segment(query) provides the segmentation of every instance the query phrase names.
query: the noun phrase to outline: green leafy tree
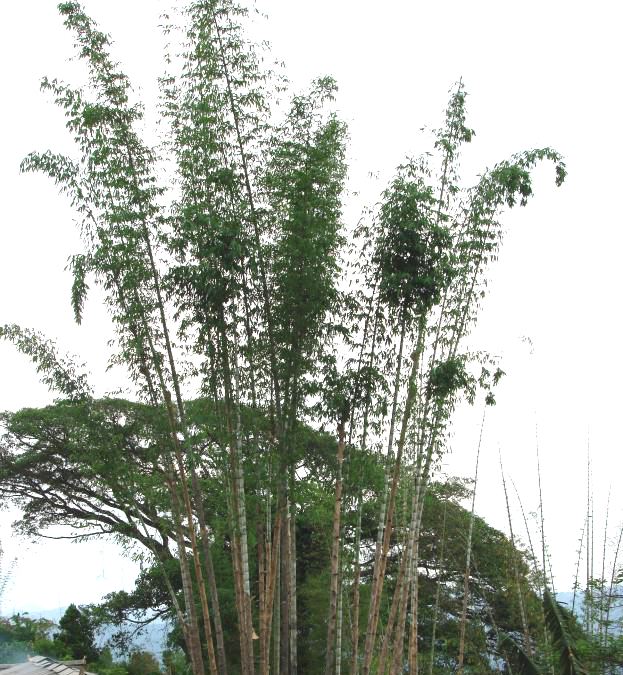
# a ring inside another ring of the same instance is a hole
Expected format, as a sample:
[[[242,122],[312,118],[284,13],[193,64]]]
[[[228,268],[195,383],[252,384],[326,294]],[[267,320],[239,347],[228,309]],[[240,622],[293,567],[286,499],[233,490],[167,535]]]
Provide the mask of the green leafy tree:
[[[127,668],[128,675],[160,675],[161,671],[159,662],[151,652],[138,650],[131,653]]]
[[[59,622],[60,631],[54,635],[54,641],[63,646],[70,658],[75,659],[86,658],[87,662],[93,663],[98,660],[99,652],[95,645],[95,629],[90,615],[85,609],[81,610],[75,604],[70,604]]]
[[[174,650],[168,649],[164,651],[162,656],[163,660],[164,671],[169,675],[189,675],[190,671],[190,666],[183,651],[181,650]]]
[[[128,672],[126,663],[122,661],[114,661],[110,647],[104,647],[100,652],[98,660],[96,663],[89,664],[90,671],[98,673],[98,675],[127,675]]]
[[[0,618],[0,661],[7,663],[22,662],[29,656],[38,655],[57,657],[62,657],[65,653],[63,648],[51,639],[51,633],[54,623],[46,619],[33,619],[26,614],[16,614],[9,618]]]

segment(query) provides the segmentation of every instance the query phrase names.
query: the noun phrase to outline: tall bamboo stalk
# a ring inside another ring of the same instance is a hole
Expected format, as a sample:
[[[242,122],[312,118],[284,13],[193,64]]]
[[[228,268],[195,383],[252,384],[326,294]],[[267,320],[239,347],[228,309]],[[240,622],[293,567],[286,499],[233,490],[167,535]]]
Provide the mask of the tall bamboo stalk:
[[[339,422],[337,428],[338,441],[337,448],[337,463],[334,506],[332,535],[330,595],[329,612],[327,627],[327,637],[325,663],[325,675],[331,675],[334,667],[336,620],[337,616],[340,548],[340,529],[342,502],[342,467],[344,455],[345,439],[345,421],[342,417]]]
[[[343,616],[343,595],[342,576],[341,569],[338,578],[338,601],[337,610],[336,633],[335,664],[335,675],[341,675],[342,655],[342,638]]]
[[[392,522],[401,463],[407,431],[417,394],[417,379],[422,351],[424,347],[425,327],[425,316],[421,315],[419,322],[419,326],[417,347],[411,356],[412,366],[407,385],[407,394],[403,411],[400,431],[387,509],[387,514],[384,525],[382,546],[375,561],[372,589],[364,655],[363,675],[369,675],[376,636],[376,632],[387,557],[392,530]],[[397,381],[399,376],[399,369],[397,369]],[[403,332],[401,343],[404,336]]]
[[[409,635],[409,645],[408,656],[409,672],[413,675],[417,675],[419,670],[418,630],[419,624],[419,551],[420,531],[424,504],[424,500],[427,488],[423,481],[423,477],[422,457],[418,457],[417,461],[416,476],[416,502],[413,509],[417,512],[413,546],[413,555],[411,589],[411,625]]]
[[[361,534],[363,501],[361,486],[357,498],[357,520],[355,534],[354,559],[353,595],[352,608],[352,650],[349,675],[358,675],[359,663],[359,620],[361,564],[360,558],[361,554]],[[377,303],[375,314],[369,365],[370,369],[375,365],[377,339],[380,315],[379,306],[381,300],[377,298]],[[366,450],[369,425],[370,401],[370,392],[367,392],[366,403],[364,407],[361,443],[362,452]],[[360,362],[363,356],[363,349],[366,339],[370,312],[367,312],[360,356]],[[376,288],[376,281],[373,286],[370,302],[371,308]],[[351,420],[350,432],[351,436],[354,426]],[[378,545],[379,531],[377,535],[377,549]],[[354,409],[351,415],[354,416]],[[348,437],[351,443],[352,438]]]
[[[225,326],[224,310],[221,310],[219,319],[221,356],[225,396],[223,405],[226,421],[230,461],[231,486],[233,523],[232,542],[237,609],[239,614],[239,623],[242,669],[244,675],[253,675],[254,668],[253,645],[253,635],[246,516],[244,478],[242,465],[241,430],[240,407],[236,404],[239,400],[239,381],[237,359],[237,342],[232,356],[228,347]]]
[[[280,547],[281,551],[280,556],[280,617],[281,621],[280,630],[280,650],[279,659],[280,663],[279,670],[281,675],[290,675],[290,656],[289,643],[290,633],[289,629],[290,621],[290,557],[288,504],[287,497],[282,506],[284,524],[281,530]]]
[[[535,424],[536,444],[537,474],[539,495],[540,528],[541,537],[542,569],[543,580],[542,583],[544,592],[547,586],[546,550],[544,527],[544,517],[543,502],[541,480],[540,461],[538,435],[538,426]]]
[[[150,273],[161,330],[165,343],[165,347],[171,378],[175,393],[178,417],[173,410],[171,398],[164,382],[164,377],[159,365],[160,361],[156,354],[155,349],[150,337],[151,333],[142,311],[141,318],[145,325],[154,364],[158,372],[162,392],[168,412],[173,442],[177,447],[176,453],[185,510],[191,533],[191,543],[196,578],[199,586],[211,674],[215,675],[217,671],[211,632],[208,603],[203,580],[202,569],[193,521],[193,511],[184,475],[177,432],[180,426],[184,438],[188,440],[185,411],[166,315],[159,274],[156,263],[146,216],[141,207],[139,213],[141,233],[147,255],[147,267]],[[131,172],[131,186],[136,194],[140,192],[134,158],[134,148],[126,137],[124,141],[127,155],[127,162]],[[195,500],[200,511],[204,512],[201,492],[195,489]],[[195,474],[193,480],[193,488],[198,485]],[[191,472],[194,474],[194,466],[191,459]]]
[[[290,530],[289,543],[290,541],[290,580],[291,584],[290,603],[290,669],[291,675],[296,675],[298,667],[298,644],[297,611],[297,577],[296,564],[297,560],[296,535],[296,515],[291,504],[289,516]],[[292,475],[292,483],[294,480],[294,475]]]
[[[542,593],[544,597],[547,589],[548,582],[548,578],[546,566],[546,550],[544,526],[544,516],[540,464],[538,432],[538,425],[535,421],[536,461],[537,459],[537,472],[539,495],[540,526],[541,542],[542,566]],[[550,639],[545,623],[545,617],[543,608],[541,608],[543,623],[543,633],[544,643],[547,649],[549,663],[548,664],[551,675],[555,674],[555,668],[553,659],[549,649]]]
[[[525,608],[524,597],[519,571],[518,554],[515,543],[511,514],[502,461],[501,451],[498,447],[499,453],[499,458],[502,483],[504,492],[509,529],[514,574],[521,619],[524,636],[525,647],[528,655],[532,657],[532,646],[528,628]]]
[[[591,601],[590,630],[591,637],[594,637],[595,631],[595,615],[596,611],[595,602],[595,581],[594,558],[595,541],[594,534],[595,519],[594,518],[594,498],[592,493],[591,496],[591,549],[590,572]]]
[[[614,587],[616,581],[618,569],[618,561],[619,555],[623,541],[623,524],[620,529],[612,566],[612,571],[610,580],[607,605],[605,619],[604,644],[607,645],[608,636],[610,621],[610,616],[611,612]]]
[[[579,572],[581,560],[581,557],[584,545],[584,538],[587,524],[586,517],[583,524],[579,541],[578,558],[577,558],[575,575],[573,587],[572,607],[571,608],[572,614],[575,610],[576,598],[579,587]]]
[[[282,525],[281,514],[277,511],[273,533],[268,578],[268,584],[266,592],[265,608],[263,623],[260,627],[260,675],[268,675],[269,671],[271,626],[273,622],[273,609],[276,592],[278,588],[279,563],[279,544]],[[277,603],[275,618],[276,627],[275,634],[275,652],[274,656],[275,672],[278,672],[279,660],[279,646],[278,642],[279,636],[279,621],[277,613],[279,609],[279,603]]]
[[[212,675],[216,675],[217,667],[212,636],[208,603],[196,535],[195,525],[192,515],[193,511],[187,486],[186,474],[177,436],[174,432],[172,437],[177,463],[177,469],[181,480],[183,500],[188,517],[187,526],[190,538],[193,557],[195,576],[199,591],[203,617],[206,645],[208,652],[210,671]],[[174,430],[177,425],[169,392],[165,390],[165,398],[171,426]]]
[[[169,392],[166,387],[164,377],[149,328],[143,310],[139,316],[144,325],[153,364],[159,379],[160,387],[167,411],[172,443],[177,463],[177,468],[190,535],[196,578],[203,594],[202,603],[210,667],[212,675],[216,674],[216,667],[209,620],[209,612],[205,598],[205,587],[202,581],[200,560],[196,540],[192,510],[177,432],[178,427]],[[194,672],[203,674],[203,661],[194,601],[191,576],[186,557],[184,539],[181,527],[181,513],[173,467],[169,465],[168,485],[172,500],[172,507],[176,524],[178,549],[180,553],[180,563],[185,601],[189,619],[187,633],[190,639],[189,650],[191,654],[191,662]],[[158,276],[151,256],[152,273]],[[173,368],[172,355],[169,349],[169,355]],[[145,233],[147,232],[145,223],[143,223]],[[163,312],[160,318],[164,320]],[[166,330],[166,320],[163,328]],[[161,295],[158,302],[162,302]]]
[[[401,556],[397,579],[386,627],[381,649],[378,660],[377,673],[380,675],[385,674],[387,658],[394,631],[394,627],[402,595],[402,588],[405,581],[407,566],[409,559],[409,550],[406,541]]]
[[[186,421],[186,415],[166,315],[159,274],[156,263],[146,216],[141,212],[141,231],[147,254],[148,268],[150,272],[162,334],[164,338],[167,358],[176,400],[177,417],[172,407],[172,402],[159,366],[160,361],[156,356],[153,343],[149,340],[154,363],[158,371],[161,386],[171,425],[173,442],[178,447],[177,454],[181,453],[177,433],[179,427],[187,443],[189,439]],[[185,508],[190,530],[195,573],[200,594],[211,674],[216,675],[217,669],[211,630],[209,609],[194,526],[192,506],[185,479],[181,455],[177,459],[181,482]],[[217,645],[221,675],[227,675],[226,663],[216,584],[214,577],[204,512],[203,500],[191,453],[190,471],[194,499],[200,522],[200,532],[202,540],[215,612],[215,620],[217,628]],[[127,161],[131,171],[134,191],[139,191],[134,164],[134,151],[130,143],[126,142]],[[148,337],[150,332],[142,313]]]
[[[603,639],[604,631],[604,624],[603,624],[605,608],[605,577],[606,551],[608,530],[608,526],[610,503],[610,497],[611,487],[610,485],[608,493],[606,509],[606,514],[603,538],[602,563],[600,579],[600,593],[599,616],[599,641],[601,645],[605,647]]]
[[[442,529],[440,558],[437,575],[432,629],[431,634],[431,644],[428,675],[433,675],[434,660],[435,656],[436,640],[437,627],[439,614],[440,595],[441,587],[441,575],[445,562],[446,526],[447,506],[447,502],[444,502],[443,520]]]
[[[393,643],[393,647],[390,671],[390,675],[396,675],[404,670],[404,637],[409,596],[413,575],[415,534],[411,526],[406,546],[407,552],[407,561],[405,575],[400,590],[398,612]],[[411,522],[414,523],[415,519],[412,515]]]
[[[410,591],[417,582],[419,551],[419,530],[424,494],[422,478],[422,458],[420,454],[417,459],[415,489],[412,493],[408,533],[406,545],[407,559],[405,576],[399,594],[399,610],[396,625],[393,646],[393,656],[391,664],[390,674],[394,675],[403,670],[404,640]],[[410,632],[409,655],[408,663],[410,668],[417,663],[414,659],[413,647],[418,633],[413,631],[413,621],[417,621],[417,605],[412,603],[412,628]]]
[[[513,486],[521,511],[527,538],[531,554],[533,564],[535,571],[538,571],[538,564],[533,545],[530,530],[520,494],[511,476],[509,476],[510,481]]]
[[[282,675],[281,670],[281,623],[281,570],[282,568],[280,559],[281,557],[281,532],[280,534],[274,554],[277,565],[276,578],[276,605],[274,613],[274,623],[273,666],[275,675]],[[281,512],[278,508],[278,514],[281,518]]]
[[[204,667],[195,605],[192,587],[192,582],[186,555],[186,548],[181,521],[179,498],[175,484],[169,483],[169,490],[172,500],[172,511],[174,520],[177,543],[180,560],[180,568],[187,615],[188,619],[187,624],[188,628],[187,633],[190,638],[188,645],[190,659],[194,675],[204,675]]]
[[[394,384],[387,455],[383,492],[379,514],[372,581],[372,586],[364,649],[364,659],[362,671],[362,675],[369,675],[373,654],[378,618],[378,607],[380,603],[380,596],[379,587],[381,583],[381,561],[385,535],[387,507],[390,492],[389,488],[391,472],[391,460],[393,456],[393,443],[402,366],[402,359],[406,327],[406,321],[402,321]]]
[[[357,517],[354,552],[354,571],[353,588],[352,611],[352,649],[349,675],[357,675],[359,664],[359,616],[360,594],[360,586],[361,566],[360,562],[362,511],[362,501],[360,492],[358,499]]]
[[[586,633],[590,635],[591,629],[591,594],[590,587],[592,574],[591,573],[592,548],[590,500],[591,502],[591,476],[590,453],[590,438],[587,453],[587,492],[586,515],[586,581],[584,597],[584,625]]]
[[[483,413],[477,451],[474,479],[467,543],[466,560],[463,590],[463,598],[460,622],[460,627],[459,648],[457,670],[458,675],[463,675],[464,669],[465,637],[466,631],[467,608],[469,599],[469,582],[471,567],[472,544],[474,523],[475,519],[475,505],[481,444],[486,412],[485,406]]]

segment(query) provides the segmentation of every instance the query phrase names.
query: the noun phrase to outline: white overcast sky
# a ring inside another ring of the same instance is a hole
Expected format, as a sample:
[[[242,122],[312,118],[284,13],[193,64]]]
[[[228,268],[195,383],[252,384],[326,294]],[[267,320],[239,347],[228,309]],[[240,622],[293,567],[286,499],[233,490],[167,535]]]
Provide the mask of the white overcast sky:
[[[403,157],[426,149],[419,128],[439,125],[450,85],[462,76],[468,92],[469,123],[477,133],[462,162],[468,177],[517,151],[550,144],[566,156],[570,175],[562,188],[555,189],[551,166],[537,172],[536,196],[529,207],[504,215],[508,232],[498,261],[491,269],[490,291],[471,344],[501,356],[506,376],[485,424],[477,512],[496,527],[507,529],[497,461],[498,444],[528,512],[538,507],[535,461],[535,425],[538,421],[547,535],[559,590],[571,588],[577,542],[585,513],[587,440],[589,435],[594,470],[596,550],[601,548],[607,493],[612,486],[610,532],[621,523],[623,502],[621,444],[620,276],[621,226],[621,37],[621,2],[524,1],[520,3],[492,2],[317,0],[311,3],[282,0],[258,0],[258,7],[269,15],[260,35],[272,41],[274,56],[287,62],[289,77],[300,87],[317,75],[332,74],[340,83],[339,108],[351,127],[351,188],[364,191],[363,202],[372,203],[376,196],[365,175],[372,170],[386,180]],[[0,27],[3,103],[0,108],[2,217],[0,232],[0,323],[13,322],[39,329],[88,363],[100,393],[124,383],[121,372],[104,373],[110,327],[96,297],[88,304],[83,327],[74,326],[69,301],[70,278],[64,270],[68,256],[81,250],[69,208],[48,179],[18,173],[19,162],[31,149],[71,151],[62,116],[37,89],[41,75],[70,79],[77,68],[66,59],[73,53],[53,0],[5,3]],[[17,573],[3,610],[30,605],[46,608],[98,600],[105,592],[130,586],[138,568],[108,543],[74,545],[64,542],[32,545],[10,538],[11,513],[0,519],[0,536],[8,558],[19,555]],[[161,0],[85,0],[85,7],[115,39],[115,54],[148,103],[154,100],[161,61],[158,15],[167,5]],[[6,344],[0,344],[0,410],[46,404],[52,397],[38,382],[30,363]],[[452,447],[443,467],[449,474],[472,475],[482,410],[459,410]],[[515,531],[523,531],[514,501]],[[530,336],[534,352],[520,337]]]

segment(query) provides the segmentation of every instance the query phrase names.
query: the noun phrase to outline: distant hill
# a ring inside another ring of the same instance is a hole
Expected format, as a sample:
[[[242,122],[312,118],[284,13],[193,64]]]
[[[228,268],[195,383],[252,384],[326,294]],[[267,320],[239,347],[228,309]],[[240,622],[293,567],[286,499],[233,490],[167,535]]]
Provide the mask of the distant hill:
[[[28,614],[33,619],[38,619],[42,618],[58,622],[65,612],[68,606],[59,607],[54,609],[48,609],[32,604],[27,604],[19,607],[5,607],[3,612],[5,615]]]
[[[558,601],[569,609],[573,608],[573,592],[569,591],[562,592],[557,592],[556,595]],[[576,595],[574,613],[580,617],[582,616],[584,604],[584,595],[583,591],[578,591]],[[611,619],[614,620],[623,617],[623,606],[620,602],[618,607],[613,607],[611,613]],[[623,588],[615,589],[615,591],[619,596],[623,596]]]
[[[166,647],[166,642],[168,634],[171,629],[169,624],[157,619],[142,629],[139,635],[132,639],[132,646],[137,649],[152,652],[160,661],[162,658],[162,653]],[[96,641],[99,646],[104,646],[118,628],[113,626],[109,626],[97,632]],[[126,626],[130,631],[134,628],[133,624],[128,623]],[[112,653],[117,658],[121,658],[126,655]]]
[[[151,652],[160,660],[166,645],[166,639],[171,626],[159,619],[146,626],[132,642],[133,646],[137,649]],[[5,610],[5,614],[27,614],[33,619],[45,618],[57,623],[66,611],[67,606],[51,609],[45,609],[39,606],[30,604]],[[102,648],[118,628],[112,626],[108,626],[98,631],[96,638],[97,645]],[[134,630],[134,624],[128,623],[127,630]],[[117,658],[122,658],[124,654],[113,654]]]

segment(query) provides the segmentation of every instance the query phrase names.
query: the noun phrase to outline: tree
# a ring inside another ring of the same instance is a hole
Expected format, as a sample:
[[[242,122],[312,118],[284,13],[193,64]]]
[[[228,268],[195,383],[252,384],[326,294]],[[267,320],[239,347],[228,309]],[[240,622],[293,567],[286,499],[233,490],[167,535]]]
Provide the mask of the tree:
[[[95,645],[95,632],[93,623],[87,611],[81,610],[72,603],[68,607],[59,622],[60,632],[54,635],[54,640],[64,647],[70,658],[75,659],[85,658],[88,662],[94,663],[98,660],[99,652]]]
[[[466,93],[462,82],[453,87],[443,126],[434,134],[431,153],[401,163],[376,207],[355,227],[344,222],[347,128],[332,107],[337,85],[329,76],[315,79],[307,91],[293,93],[244,32],[249,11],[232,0],[196,0],[164,26],[173,46],[160,87],[164,143],[154,150],[141,137],[142,108],[111,52],[111,42],[76,1],[58,5],[89,75],[83,88],[44,78],[42,87],[64,112],[76,145],[76,156],[31,152],[21,169],[46,173],[69,196],[79,216],[85,250],[71,258],[73,309],[80,323],[90,283],[101,287],[117,334],[110,362],[126,367],[137,401],[98,400],[81,370],[39,333],[8,324],[0,333],[33,359],[43,379],[62,399],[55,410],[79,434],[51,441],[71,457],[75,471],[68,476],[72,498],[67,507],[55,499],[66,470],[53,454],[45,459],[59,472],[51,476],[57,491],[33,499],[38,464],[8,456],[7,464],[24,468],[13,475],[15,492],[34,504],[25,526],[37,532],[58,512],[84,536],[117,534],[141,543],[159,575],[180,628],[194,675],[225,675],[233,662],[225,643],[236,633],[242,675],[297,672],[302,608],[297,547],[313,463],[305,449],[319,441],[332,449],[332,497],[319,512],[332,535],[324,646],[326,675],[341,667],[344,649],[341,598],[352,591],[359,613],[364,539],[364,494],[357,487],[356,458],[378,454],[385,475],[369,500],[377,512],[362,668],[366,675],[380,650],[378,626],[390,590],[396,610],[392,635],[392,673],[402,670],[406,639],[411,670],[417,668],[420,552],[426,497],[456,403],[484,388],[489,403],[500,373],[485,355],[467,352],[462,343],[475,322],[488,264],[496,255],[502,237],[501,208],[525,205],[532,195],[531,171],[542,159],[553,162],[558,186],[567,175],[562,157],[549,147],[520,153],[484,172],[475,186],[465,187],[458,178],[459,154],[474,134],[466,125]],[[395,555],[405,561],[401,584],[393,585],[390,576]],[[217,567],[217,546],[227,550],[227,572]],[[350,639],[353,653],[359,653],[359,616]],[[226,497],[217,507],[211,499],[214,484]],[[193,402],[205,408],[201,424],[192,409]],[[232,598],[233,617],[220,605]],[[172,172],[159,170],[164,155]],[[226,634],[224,627],[230,619],[237,629]],[[9,432],[6,448],[20,440]],[[94,439],[97,452],[82,452]]]
[[[165,650],[163,653],[163,661],[165,670],[168,675],[188,675],[190,671],[189,665],[182,650]]]
[[[54,625],[52,621],[45,619],[33,619],[26,613],[22,614],[18,613],[9,618],[0,618],[0,660],[5,663],[15,663],[22,662],[26,657],[37,654],[47,656],[58,657],[64,654],[61,647],[50,639],[50,632]]]
[[[31,409],[5,415],[6,433],[3,446],[14,459],[4,456],[0,466],[2,498],[20,500],[25,514],[20,527],[34,535],[50,521],[74,527],[78,537],[105,529],[130,545],[145,547],[145,535],[123,512],[125,492],[118,488],[117,460],[107,465],[100,458],[125,456],[124,479],[137,485],[140,472],[149,475],[148,449],[165,423],[163,410],[157,415],[147,407],[120,400],[108,399],[86,403],[61,403],[39,410]],[[300,426],[297,446],[299,465],[307,470],[307,480],[297,485],[293,496],[298,506],[296,525],[296,556],[298,599],[298,667],[309,673],[322,672],[323,664],[316,656],[326,642],[327,589],[330,582],[332,538],[329,524],[333,515],[333,489],[338,472],[336,444],[331,435]],[[455,638],[460,615],[459,590],[463,586],[464,540],[470,516],[460,504],[469,494],[469,485],[457,480],[431,484],[425,500],[421,531],[420,584],[422,659],[428,659],[432,635],[433,607],[437,584],[441,590],[439,604],[443,618],[437,623],[436,645],[444,645]],[[491,636],[487,604],[500,628],[513,632],[521,625],[509,575],[500,561],[511,561],[510,541],[477,518],[474,525],[473,552],[479,576],[470,576],[470,615],[468,629],[471,660],[484,669],[495,649],[495,638]],[[369,556],[375,541],[375,514],[383,482],[383,464],[372,451],[364,453],[351,448],[350,467],[343,480],[344,549],[353,547],[358,513],[356,497],[362,491],[360,546],[365,553],[361,556],[362,606],[367,606],[373,561]],[[176,612],[169,596],[161,563],[148,559],[133,591],[112,593],[97,607],[88,608],[95,626],[113,624],[127,636],[128,622],[139,628],[157,618],[176,622]],[[228,527],[213,530],[212,558],[219,584],[226,655],[232,669],[240,665],[235,602],[232,592],[233,574]],[[179,564],[171,552],[175,540],[169,505],[155,484],[150,491],[144,483],[142,508],[161,529],[151,531],[153,548],[158,546],[171,584],[178,595],[183,592]],[[200,483],[207,496],[206,511],[212,522],[227,522],[227,490],[222,480],[205,475]],[[189,422],[207,437],[216,432],[205,399],[187,403]],[[394,540],[388,554],[387,583],[391,591],[395,588],[401,552],[399,540]],[[537,602],[530,585],[528,560],[518,551],[518,569],[533,603]],[[180,628],[171,636],[175,645],[186,648]],[[438,653],[439,657],[453,665],[456,654]],[[257,532],[258,519],[250,514],[250,531]],[[89,448],[71,442],[89,437]],[[388,607],[381,607],[381,621],[386,624]],[[441,533],[445,531],[446,545],[441,550]],[[405,494],[400,490],[397,501],[404,502]],[[123,428],[118,425],[121,413],[124,417]]]
[[[160,675],[161,672],[160,665],[154,655],[151,652],[138,650],[131,653],[127,668],[129,675]]]

